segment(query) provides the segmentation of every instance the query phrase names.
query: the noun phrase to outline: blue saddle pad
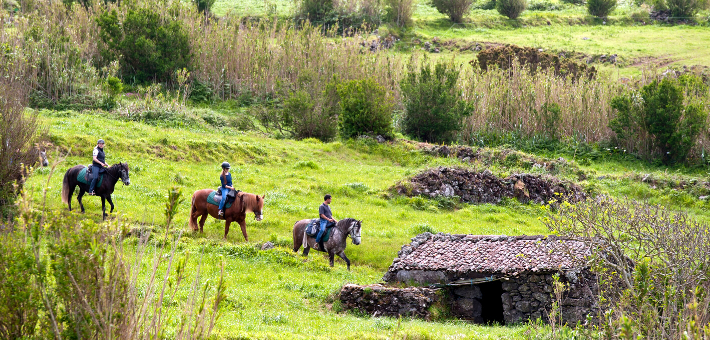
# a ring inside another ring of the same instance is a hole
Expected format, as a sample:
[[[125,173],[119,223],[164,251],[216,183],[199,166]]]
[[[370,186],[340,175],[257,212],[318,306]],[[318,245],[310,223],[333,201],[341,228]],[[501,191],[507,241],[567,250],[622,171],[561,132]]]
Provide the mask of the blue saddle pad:
[[[90,185],[90,181],[87,181],[86,176],[86,172],[87,174],[88,167],[86,167],[81,170],[78,175],[77,180],[82,183],[89,185]],[[105,174],[100,174],[99,179],[96,185],[97,188],[101,187],[102,182],[104,175]]]
[[[208,195],[207,199],[207,203],[219,206],[220,200],[216,200],[215,197],[217,193],[217,191],[214,191]],[[231,207],[232,203],[228,200],[225,204],[225,209]]]

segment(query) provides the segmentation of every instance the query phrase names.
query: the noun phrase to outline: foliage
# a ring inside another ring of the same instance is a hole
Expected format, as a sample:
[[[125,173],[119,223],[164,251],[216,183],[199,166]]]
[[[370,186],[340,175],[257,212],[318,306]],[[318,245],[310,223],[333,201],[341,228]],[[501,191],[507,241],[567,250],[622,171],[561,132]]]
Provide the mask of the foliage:
[[[463,22],[463,17],[469,12],[474,0],[431,0],[432,5],[441,13],[446,15],[455,23],[459,23]]]
[[[416,8],[416,4],[414,0],[385,0],[386,8],[386,17],[388,21],[400,27],[404,27],[411,26],[413,22],[412,20],[412,16]]]
[[[695,104],[684,105],[684,90],[678,81],[665,78],[660,81],[656,80],[642,88],[640,92],[634,92],[613,98],[611,106],[618,111],[617,115],[609,124],[610,128],[617,134],[617,138],[625,145],[647,158],[659,157],[664,164],[672,164],[684,161],[706,124],[707,115],[702,106]]]
[[[35,112],[26,112],[24,108],[27,104],[30,91],[37,77],[36,70],[20,55],[13,53],[1,53],[0,58],[0,65],[9,65],[13,67],[0,67],[0,213],[6,214],[17,194],[22,188],[25,178],[30,174],[30,167],[37,165],[39,158],[39,143],[43,138],[46,131],[42,128]],[[9,41],[4,35],[0,40],[7,48],[18,47],[16,41]]]
[[[344,1],[322,0],[297,0],[296,21],[308,21],[313,24],[321,25],[327,29],[335,28],[342,33],[349,29],[353,29],[357,30],[367,26],[373,28],[377,27],[381,23],[382,11],[382,5],[380,0],[362,0]]]
[[[590,79],[595,78],[597,71],[595,67],[589,67],[584,63],[578,62],[570,58],[563,58],[554,54],[541,51],[535,48],[512,45],[506,45],[492,48],[481,51],[477,56],[477,62],[482,71],[486,71],[493,67],[498,67],[505,70],[510,70],[515,62],[527,68],[531,73],[535,73],[539,70],[553,69],[554,73],[562,77],[569,76],[575,79],[583,77]]]
[[[0,272],[4,273],[0,277],[0,337],[8,339],[31,338],[37,332],[36,326],[39,320],[42,303],[40,292],[33,280],[38,276],[33,249],[30,245],[25,242],[21,233],[7,232],[0,232]]]
[[[107,60],[119,60],[124,79],[128,79],[138,83],[144,83],[152,80],[160,82],[170,81],[177,70],[189,67],[191,58],[190,46],[187,33],[183,28],[181,21],[163,17],[149,8],[129,9],[124,20],[120,23],[117,10],[105,11],[96,18],[99,27],[102,46],[101,54]]]
[[[387,139],[393,138],[392,115],[392,111],[394,104],[391,97],[387,92],[386,88],[380,85],[372,78],[368,78],[361,80],[354,80],[337,85],[337,91],[339,98],[340,111],[338,124],[340,135],[346,138],[351,138],[363,135],[368,135],[372,136],[381,135]]]
[[[517,19],[520,14],[525,10],[527,4],[527,0],[496,0],[496,10],[502,15],[504,15],[511,19]]]
[[[667,7],[671,12],[672,17],[677,20],[682,20],[694,17],[701,8],[706,7],[707,2],[700,0],[665,0],[664,2]]]
[[[615,8],[617,4],[617,0],[587,0],[587,10],[590,15],[601,18],[606,18]]]
[[[462,127],[462,119],[472,113],[472,109],[461,95],[457,85],[460,69],[452,63],[438,62],[432,70],[431,64],[425,63],[420,70],[410,67],[407,77],[400,84],[404,103],[405,111],[402,121],[402,128],[404,132],[424,141],[435,142],[449,142],[455,140],[455,133]]]
[[[182,188],[174,186],[168,191],[168,199],[165,204],[165,208],[164,212],[166,219],[166,226],[169,228],[178,210],[180,204],[186,200],[182,196],[181,198],[182,192]]]
[[[206,14],[210,13],[211,9],[214,4],[216,0],[193,0],[196,6],[198,11]]]
[[[558,214],[550,215],[544,222],[552,232],[588,243],[592,250],[591,267],[598,274],[601,288],[600,309],[606,312],[600,319],[599,332],[609,338],[617,338],[614,334],[621,329],[618,338],[633,338],[638,335],[648,339],[679,339],[685,334],[699,335],[698,340],[708,335],[707,330],[710,323],[710,297],[706,293],[710,287],[710,257],[709,225],[693,221],[684,212],[673,212],[660,205],[652,205],[630,200],[615,200],[609,197],[601,196],[595,200],[573,205],[561,205]]]

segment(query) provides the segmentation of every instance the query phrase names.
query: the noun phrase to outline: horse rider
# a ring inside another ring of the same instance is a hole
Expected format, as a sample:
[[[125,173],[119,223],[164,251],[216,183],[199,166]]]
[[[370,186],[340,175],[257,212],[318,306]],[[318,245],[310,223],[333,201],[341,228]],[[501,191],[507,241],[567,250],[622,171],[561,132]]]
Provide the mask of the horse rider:
[[[220,177],[221,185],[219,189],[221,196],[219,207],[218,215],[223,217],[224,213],[223,209],[227,199],[227,194],[231,191],[229,190],[234,190],[231,173],[229,172],[230,168],[230,164],[226,161],[221,164],[222,170]]]
[[[89,189],[89,195],[95,195],[94,189],[96,184],[97,183],[101,173],[106,172],[105,167],[109,167],[105,162],[105,155],[104,150],[105,142],[103,139],[99,139],[96,146],[93,151],[93,159],[91,173],[92,177]]]
[[[316,236],[316,243],[314,246],[314,250],[320,250],[321,245],[321,241],[327,226],[330,225],[334,225],[337,221],[333,218],[331,210],[329,206],[332,200],[332,196],[329,194],[324,195],[324,202],[320,205],[319,209],[320,223],[320,228]]]

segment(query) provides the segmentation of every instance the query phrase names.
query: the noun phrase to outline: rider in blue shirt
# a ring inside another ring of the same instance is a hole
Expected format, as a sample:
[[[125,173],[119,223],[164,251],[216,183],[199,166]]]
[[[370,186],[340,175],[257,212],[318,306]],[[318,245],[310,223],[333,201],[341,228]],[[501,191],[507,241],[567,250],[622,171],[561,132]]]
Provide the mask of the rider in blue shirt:
[[[224,213],[223,210],[227,198],[227,194],[228,194],[230,190],[234,190],[233,186],[231,173],[229,171],[231,165],[227,162],[222,162],[222,171],[220,176],[221,186],[220,188],[221,198],[219,206],[219,210],[218,215],[223,217]]]

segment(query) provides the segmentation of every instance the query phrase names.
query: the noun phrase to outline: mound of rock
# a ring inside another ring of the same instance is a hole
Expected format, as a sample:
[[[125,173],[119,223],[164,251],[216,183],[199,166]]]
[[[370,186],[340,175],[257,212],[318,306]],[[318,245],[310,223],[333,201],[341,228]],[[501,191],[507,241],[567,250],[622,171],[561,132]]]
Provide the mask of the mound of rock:
[[[378,284],[363,286],[348,284],[341,289],[340,296],[340,300],[345,310],[358,310],[374,316],[388,316],[392,317],[403,316],[416,317],[426,319],[430,319],[430,307],[435,303],[441,300],[441,296],[437,294],[437,289],[418,287],[396,288],[383,286]]]
[[[446,197],[459,196],[463,202],[476,204],[483,203],[490,203],[497,204],[505,197],[514,197],[524,203],[532,201],[541,205],[552,200],[559,202],[565,201],[576,202],[586,199],[586,195],[579,185],[550,176],[543,176],[527,174],[514,174],[502,179],[494,175],[489,171],[475,172],[468,169],[440,167],[428,170],[415,176],[406,182],[400,182],[393,187],[399,194],[411,197],[423,195],[433,198],[441,196]]]

